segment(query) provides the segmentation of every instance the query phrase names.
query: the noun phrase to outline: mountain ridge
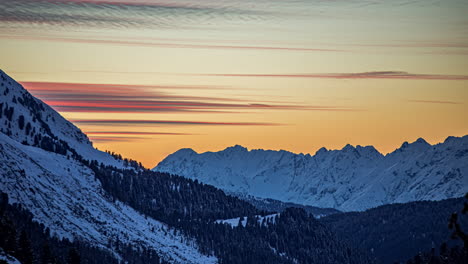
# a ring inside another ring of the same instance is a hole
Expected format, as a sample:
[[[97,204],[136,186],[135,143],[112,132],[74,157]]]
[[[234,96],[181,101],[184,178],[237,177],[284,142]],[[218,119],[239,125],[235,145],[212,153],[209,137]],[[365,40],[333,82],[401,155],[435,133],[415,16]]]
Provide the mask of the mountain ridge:
[[[338,150],[319,149],[314,155],[278,150],[248,149],[239,145],[232,146],[221,151],[198,153],[191,149],[182,149],[171,154],[158,164],[153,170],[163,172],[172,173],[213,185],[231,193],[235,193],[313,206],[334,208],[343,211],[359,211],[389,203],[423,200],[438,200],[463,196],[468,189],[468,174],[468,156],[468,135],[461,137],[447,137],[443,142],[432,145],[422,138],[410,143],[405,142],[394,151],[384,155],[372,146],[353,146],[349,144]]]
[[[216,153],[227,151],[236,150],[244,150],[248,152],[256,151],[275,152],[285,152],[297,155],[311,156],[315,156],[319,154],[328,152],[333,151],[341,151],[352,150],[354,149],[360,151],[365,150],[369,151],[374,152],[383,156],[386,156],[399,150],[407,147],[415,143],[419,143],[426,144],[433,147],[437,145],[446,143],[451,142],[454,140],[461,139],[468,137],[468,134],[461,136],[448,136],[442,141],[432,144],[429,143],[422,137],[417,138],[416,140],[410,143],[409,141],[404,141],[401,146],[390,152],[386,153],[380,152],[375,146],[371,145],[353,145],[349,143],[344,146],[340,149],[329,149],[324,146],[316,150],[314,154],[310,153],[299,152],[295,152],[283,149],[275,150],[276,149],[249,148],[239,144],[235,144],[231,146],[228,146],[221,150],[217,151],[209,151],[199,152],[194,149],[187,147],[182,148],[169,155],[174,154],[178,152],[184,152],[197,154]]]

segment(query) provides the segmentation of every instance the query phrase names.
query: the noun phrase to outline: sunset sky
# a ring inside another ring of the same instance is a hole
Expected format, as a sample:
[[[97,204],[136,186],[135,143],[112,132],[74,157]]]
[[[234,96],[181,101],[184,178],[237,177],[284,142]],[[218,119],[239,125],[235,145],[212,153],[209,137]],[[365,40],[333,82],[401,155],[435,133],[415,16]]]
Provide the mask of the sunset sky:
[[[413,141],[421,136],[431,143],[441,142],[448,136],[468,135],[468,0],[404,1],[398,0],[332,1],[302,0],[69,0],[2,0],[0,4],[0,68],[17,80],[33,94],[54,108],[84,131],[99,149],[114,151],[152,167],[169,154],[181,148],[192,148],[198,152],[217,151],[236,144],[250,148],[279,149],[313,154],[318,148],[341,149],[345,144],[373,145],[384,154],[398,148],[403,141]]]

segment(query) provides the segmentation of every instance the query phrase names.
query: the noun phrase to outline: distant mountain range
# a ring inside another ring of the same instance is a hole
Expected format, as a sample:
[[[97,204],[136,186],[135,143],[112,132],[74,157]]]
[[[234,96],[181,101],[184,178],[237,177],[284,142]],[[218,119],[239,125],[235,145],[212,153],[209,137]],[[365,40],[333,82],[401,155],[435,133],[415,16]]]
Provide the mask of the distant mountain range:
[[[346,145],[342,150],[329,150],[322,148],[313,155],[295,154],[287,151],[253,150],[237,145],[218,152],[197,153],[191,149],[182,149],[170,155],[157,165],[153,170],[175,174],[209,184],[240,196],[249,196],[275,199],[280,201],[326,208],[333,208],[343,211],[358,211],[386,204],[425,200],[439,200],[463,196],[468,190],[468,136],[462,137],[448,137],[443,143],[431,145],[421,138],[412,143],[404,142],[400,148],[386,155],[381,154],[372,146],[356,146]]]

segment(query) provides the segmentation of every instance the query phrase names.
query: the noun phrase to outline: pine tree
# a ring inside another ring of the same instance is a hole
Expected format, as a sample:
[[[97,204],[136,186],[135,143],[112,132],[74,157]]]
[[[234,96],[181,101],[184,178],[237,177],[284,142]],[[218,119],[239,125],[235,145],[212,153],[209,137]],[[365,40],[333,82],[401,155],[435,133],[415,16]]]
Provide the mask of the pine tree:
[[[45,243],[42,249],[41,264],[54,264],[55,262],[55,260],[50,250],[50,247],[48,243]]]
[[[68,253],[68,264],[80,264],[81,262],[81,258],[78,252],[75,248],[71,248]]]
[[[25,123],[25,119],[23,115],[20,115],[18,121],[18,125],[21,130],[25,129],[24,128]]]
[[[465,250],[468,250],[468,234],[463,231],[458,221],[458,215],[457,213],[453,213],[449,221],[449,228],[454,230],[452,234],[453,239],[459,238],[463,241]],[[462,210],[462,214],[467,214],[468,212],[468,204],[465,200],[464,204],[464,208]],[[465,193],[465,198],[468,199],[468,192],[466,195]]]
[[[0,230],[3,236],[2,243],[1,243],[3,248],[6,253],[10,255],[14,255],[17,251],[16,242],[16,231],[13,227],[11,229],[12,223],[8,221],[7,220],[5,224],[2,223]]]
[[[22,264],[32,264],[33,262],[33,254],[30,241],[29,238],[24,230],[23,230],[20,235],[18,243],[18,251],[17,256],[19,261],[20,260]]]

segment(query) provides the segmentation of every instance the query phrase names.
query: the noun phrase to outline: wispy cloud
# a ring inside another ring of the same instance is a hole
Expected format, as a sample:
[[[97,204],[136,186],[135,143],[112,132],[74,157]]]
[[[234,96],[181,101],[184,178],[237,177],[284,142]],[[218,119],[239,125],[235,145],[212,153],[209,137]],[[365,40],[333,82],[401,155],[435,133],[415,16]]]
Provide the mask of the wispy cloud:
[[[149,0],[122,1],[116,0],[107,1],[91,0],[43,0],[39,1],[33,0],[11,0],[7,1],[0,1],[0,23],[15,23],[39,25],[44,24],[59,26],[82,26],[116,28],[147,27],[174,28],[185,26],[202,24],[219,18],[245,20],[256,20],[268,14],[264,11],[245,8],[237,2],[221,1],[203,1],[189,0],[183,1]]]
[[[128,120],[106,119],[73,119],[72,122],[80,124],[93,125],[97,125],[106,126],[104,125],[113,126],[118,125],[118,126],[149,125],[161,125],[184,126],[188,125],[199,126],[274,126],[283,125],[278,123],[256,122],[216,122],[194,121],[186,121],[164,120]]]
[[[8,35],[1,35],[2,38],[13,39],[33,40],[54,41],[76,43],[101,44],[106,45],[112,44],[119,45],[155,47],[170,48],[179,48],[202,49],[224,49],[247,50],[263,50],[286,51],[311,52],[343,52],[346,50],[331,49],[291,47],[277,46],[268,46],[246,45],[225,45],[203,44],[180,43],[170,42],[162,42],[140,41],[120,39],[109,39],[87,38],[54,37],[38,36]]]
[[[84,132],[88,135],[141,135],[145,136],[162,135],[167,135],[171,136],[176,135],[193,135],[189,133],[185,133],[165,132],[147,132],[127,131],[86,131]]]
[[[254,98],[248,99],[239,99],[226,96],[222,97],[209,97],[189,96],[171,93],[169,86],[125,85],[103,84],[65,83],[37,82],[21,82],[31,93],[39,98],[59,111],[70,112],[127,113],[190,112],[195,113],[199,112],[208,113],[236,112],[242,110],[264,111],[267,110],[291,110],[314,111],[347,111],[353,109],[337,106],[309,105],[305,105],[289,102],[259,101]],[[177,89],[180,86],[173,86]]]
[[[373,72],[351,73],[322,73],[288,74],[239,74],[223,73],[201,74],[195,74],[200,76],[223,77],[234,77],[279,78],[313,78],[336,79],[396,79],[419,80],[468,80],[468,75],[455,75],[433,74],[422,74],[412,73],[401,71],[371,71]]]
[[[96,90],[97,85],[100,89],[98,90],[104,90],[117,91],[118,93],[125,92],[135,92],[135,88],[137,88],[141,91],[143,89],[180,90],[194,89],[199,90],[228,90],[233,88],[220,86],[200,85],[136,85],[114,84],[105,84],[83,83],[57,82],[43,82],[21,81],[21,84],[29,89],[28,90],[40,92],[47,91],[62,93],[68,93],[73,91],[82,92],[91,92]],[[129,72],[101,71],[72,71],[75,72],[85,72],[108,73],[116,73],[121,74]],[[46,72],[37,72],[40,74],[46,74]],[[148,72],[148,74],[156,74],[153,72]]]
[[[117,142],[130,142],[138,140],[143,140],[148,138],[142,137],[126,137],[108,136],[89,136],[90,140],[96,143],[100,143]]]
[[[460,102],[452,101],[434,100],[408,100],[408,102],[417,103],[437,104],[447,104],[454,105],[463,104]]]

